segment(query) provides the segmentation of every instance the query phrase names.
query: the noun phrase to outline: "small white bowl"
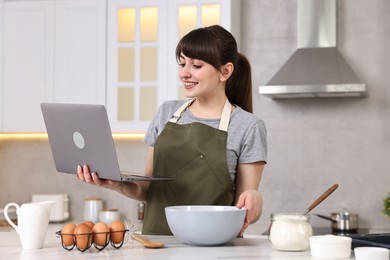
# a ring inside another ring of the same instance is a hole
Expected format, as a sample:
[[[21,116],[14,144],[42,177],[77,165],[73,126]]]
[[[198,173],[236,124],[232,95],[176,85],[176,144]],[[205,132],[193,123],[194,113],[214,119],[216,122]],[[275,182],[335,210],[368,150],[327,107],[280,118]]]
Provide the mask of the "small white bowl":
[[[356,247],[354,250],[356,260],[389,260],[389,254],[390,250],[386,248],[376,247]]]
[[[168,224],[174,236],[179,240],[187,244],[201,246],[210,246],[221,245],[226,243],[237,237],[243,225],[246,214],[246,209],[242,208],[242,209],[232,206],[174,206],[170,207],[166,207],[165,210]]]
[[[313,236],[309,238],[310,242],[310,249],[312,257],[326,259],[342,259],[349,258],[351,254],[351,249],[352,239],[349,237],[338,236],[332,235],[325,235],[323,236]]]

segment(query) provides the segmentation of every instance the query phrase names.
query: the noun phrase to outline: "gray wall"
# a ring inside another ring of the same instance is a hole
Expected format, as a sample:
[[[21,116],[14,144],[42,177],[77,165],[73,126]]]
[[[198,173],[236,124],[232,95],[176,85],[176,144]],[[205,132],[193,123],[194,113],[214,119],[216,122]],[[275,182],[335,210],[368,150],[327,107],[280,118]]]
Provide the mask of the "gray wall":
[[[334,183],[339,183],[339,189],[313,211],[329,215],[343,207],[359,214],[361,226],[378,227],[390,227],[390,221],[380,213],[383,206],[383,198],[390,190],[390,172],[388,164],[390,157],[390,93],[389,89],[390,31],[389,21],[390,2],[386,0],[343,0],[338,2],[338,32],[337,37],[339,50],[360,78],[369,87],[369,97],[361,99],[330,99],[288,100],[276,101],[258,94],[258,86],[266,83],[296,49],[296,1],[282,0],[245,0],[241,10],[244,15],[242,22],[242,50],[252,62],[253,70],[255,113],[266,121],[268,130],[269,157],[261,185],[265,200],[264,213],[262,221],[266,221],[271,212],[303,211],[313,200]],[[329,225],[328,221],[312,216],[313,225]]]
[[[289,0],[242,0],[241,50],[251,60],[253,72],[255,114],[264,119],[268,129],[269,157],[260,188],[264,195],[264,208],[263,215],[259,223],[265,224],[269,222],[269,213],[274,212],[300,212],[333,183],[339,183],[340,187],[334,194],[316,208],[314,212],[329,215],[343,207],[347,207],[351,211],[359,214],[361,227],[390,228],[390,221],[381,214],[383,197],[390,191],[390,172],[388,164],[390,160],[390,93],[389,89],[390,31],[389,22],[390,0],[341,0],[338,5],[338,48],[362,81],[369,85],[369,98],[289,100],[276,101],[258,94],[258,86],[266,83],[296,48],[296,2]],[[114,192],[79,183],[72,176],[56,173],[53,164],[48,142],[44,140],[10,141],[0,141],[0,207],[11,201],[19,203],[29,201],[32,193],[68,193],[71,198],[71,210],[75,219],[81,219],[84,197],[99,196],[105,200],[107,207],[117,208],[130,219],[136,219],[136,202],[128,199]],[[139,141],[116,141],[121,168],[142,171],[145,163],[147,146]],[[313,226],[330,226],[329,222],[312,216]]]

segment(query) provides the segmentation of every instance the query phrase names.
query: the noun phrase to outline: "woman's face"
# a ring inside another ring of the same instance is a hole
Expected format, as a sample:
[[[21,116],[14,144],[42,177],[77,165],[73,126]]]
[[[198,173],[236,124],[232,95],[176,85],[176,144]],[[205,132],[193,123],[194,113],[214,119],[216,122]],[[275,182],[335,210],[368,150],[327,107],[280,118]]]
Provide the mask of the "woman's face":
[[[189,98],[196,97],[209,96],[215,93],[220,93],[221,89],[224,94],[224,82],[221,81],[221,72],[216,69],[211,65],[201,60],[191,58],[187,57],[182,53],[179,60],[179,65],[178,74],[180,79],[183,83],[183,85],[185,92],[185,96]]]

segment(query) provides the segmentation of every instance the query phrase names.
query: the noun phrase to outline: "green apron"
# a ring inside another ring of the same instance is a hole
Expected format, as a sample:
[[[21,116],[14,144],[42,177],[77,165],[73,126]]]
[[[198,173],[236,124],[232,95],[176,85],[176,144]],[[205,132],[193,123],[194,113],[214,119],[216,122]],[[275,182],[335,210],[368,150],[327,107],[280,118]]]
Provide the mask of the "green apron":
[[[222,113],[219,129],[214,128],[204,124],[196,122],[189,124],[181,125],[176,123],[185,109],[191,105],[194,99],[188,101],[180,108],[176,112],[170,121],[168,122],[156,141],[154,149],[154,174],[161,176],[173,176],[177,178],[172,181],[152,181],[147,195],[145,213],[142,234],[151,234],[170,235],[172,234],[167,223],[165,212],[165,207],[169,206],[184,205],[232,205],[234,200],[234,190],[227,164],[226,155],[227,128],[229,123],[231,111],[231,105],[227,100]]]

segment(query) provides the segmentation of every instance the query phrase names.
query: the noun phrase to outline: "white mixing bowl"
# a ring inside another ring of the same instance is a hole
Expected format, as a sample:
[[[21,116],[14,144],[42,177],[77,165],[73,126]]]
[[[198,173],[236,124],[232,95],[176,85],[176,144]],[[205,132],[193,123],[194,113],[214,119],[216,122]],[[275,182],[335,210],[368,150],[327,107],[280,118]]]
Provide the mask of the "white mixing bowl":
[[[176,238],[186,244],[201,246],[211,246],[224,244],[237,237],[243,225],[246,213],[246,209],[242,209],[232,206],[173,206],[171,207],[166,207],[165,211],[169,227]]]

